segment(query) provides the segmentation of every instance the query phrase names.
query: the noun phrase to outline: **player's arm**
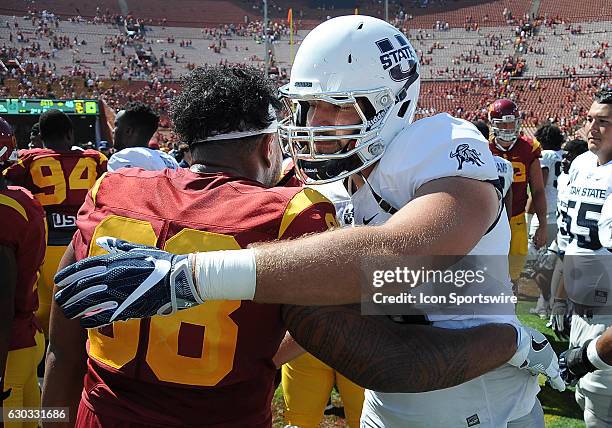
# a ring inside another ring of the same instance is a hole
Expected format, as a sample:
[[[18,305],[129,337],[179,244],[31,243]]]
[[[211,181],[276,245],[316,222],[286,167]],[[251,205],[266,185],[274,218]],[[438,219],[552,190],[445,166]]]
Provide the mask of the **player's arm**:
[[[360,386],[380,392],[402,392],[407,393],[422,392],[451,387],[472,379],[498,367],[510,359],[515,351],[516,337],[513,329],[496,324],[491,324],[469,329],[444,329],[421,325],[396,323],[386,316],[362,316],[359,304],[340,307],[319,307],[283,306],[283,317],[290,332],[305,349],[319,359],[329,365]]]
[[[568,350],[561,354],[559,358],[559,364],[563,380],[569,385],[575,385],[580,378],[589,373],[599,370],[603,370],[612,373],[612,328],[607,328],[603,334],[591,340],[586,341],[581,347],[575,347]]]
[[[472,250],[496,219],[499,206],[498,196],[493,185],[487,182],[459,177],[445,177],[425,183],[417,191],[414,199],[404,206],[383,225],[337,229],[296,239],[264,244],[250,249],[196,253],[189,255],[175,255],[155,249],[140,249],[135,252],[133,244],[114,240],[107,241],[104,248],[113,254],[85,259],[60,272],[56,278],[60,289],[56,297],[67,315],[72,318],[83,312],[91,294],[95,293],[94,303],[98,304],[113,298],[109,293],[100,292],[98,285],[104,284],[109,291],[118,286],[126,289],[139,287],[141,281],[135,281],[130,269],[153,268],[157,271],[168,262],[152,263],[157,259],[168,259],[174,280],[188,281],[185,287],[198,293],[190,297],[198,303],[208,300],[253,300],[260,303],[311,305],[332,305],[356,303],[360,301],[363,262],[379,258],[401,258],[409,261],[411,256],[450,255],[464,256]],[[113,281],[108,276],[108,271],[120,270]],[[192,273],[186,278],[178,273],[188,268]],[[120,319],[118,311],[107,323]],[[169,285],[160,283],[161,291]],[[144,307],[134,313],[141,315]]]
[[[42,393],[42,407],[69,407],[72,423],[64,425],[68,427],[73,425],[77,412],[83,386],[83,380],[86,370],[86,362],[87,358],[85,345],[86,341],[86,332],[76,320],[70,320],[66,318],[57,304],[53,299],[50,320],[50,334],[45,366],[45,375]],[[76,261],[72,243],[68,246],[59,266],[59,270]]]
[[[395,214],[383,226],[344,228],[295,240],[262,245],[253,249],[256,260],[256,286],[254,300],[263,303],[281,303],[307,305],[347,304],[359,302],[363,262],[378,257],[400,257],[438,254],[465,255],[476,245],[496,218],[499,201],[493,186],[488,183],[460,177],[449,177],[428,182],[418,190],[415,198]]]
[[[276,367],[279,368],[284,364],[293,360],[306,352],[294,339],[289,332],[287,332],[280,345],[274,357],[273,356],[273,361]]]
[[[0,284],[0,380],[4,377],[12,326],[14,315],[15,290],[17,281],[17,263],[14,250],[8,246],[0,245],[0,272],[2,272],[2,280]],[[3,388],[3,383],[0,381],[0,388]],[[0,389],[0,398],[4,391]],[[0,407],[2,407],[1,399],[0,401]]]
[[[546,244],[547,218],[547,210],[543,176],[542,170],[539,159],[535,158],[529,166],[529,184],[534,206],[534,210],[538,218],[539,225],[534,237],[536,247],[539,248]]]

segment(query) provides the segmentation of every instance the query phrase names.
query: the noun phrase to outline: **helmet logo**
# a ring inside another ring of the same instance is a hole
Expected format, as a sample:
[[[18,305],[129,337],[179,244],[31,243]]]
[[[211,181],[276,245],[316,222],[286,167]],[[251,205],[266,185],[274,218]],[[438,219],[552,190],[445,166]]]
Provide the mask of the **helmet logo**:
[[[450,158],[456,158],[458,162],[458,170],[462,170],[463,164],[468,162],[477,166],[485,165],[480,158],[481,154],[476,150],[469,147],[469,145],[464,143],[459,145],[455,151],[450,153]]]
[[[382,54],[379,58],[384,70],[389,70],[390,77],[397,82],[405,80],[417,75],[416,70],[416,62],[414,54],[405,38],[401,34],[396,34],[395,39],[400,46],[397,50],[390,38],[385,38],[377,41],[376,44]],[[402,60],[408,61],[407,70],[402,70]],[[415,76],[412,80],[416,80]]]

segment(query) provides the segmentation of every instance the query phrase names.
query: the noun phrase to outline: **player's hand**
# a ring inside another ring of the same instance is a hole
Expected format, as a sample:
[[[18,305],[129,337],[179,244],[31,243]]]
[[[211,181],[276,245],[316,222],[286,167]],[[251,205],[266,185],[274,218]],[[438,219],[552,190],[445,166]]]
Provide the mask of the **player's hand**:
[[[86,328],[94,328],[116,321],[160,315],[166,315],[203,303],[194,285],[191,266],[188,255],[176,255],[151,247],[147,247],[112,238],[104,237],[96,242],[110,254],[84,259],[65,268],[56,274],[55,281],[59,290],[54,297],[68,319],[80,318],[81,325]]]
[[[575,347],[570,349],[563,352],[559,357],[559,363],[560,373],[561,377],[567,386],[575,386],[579,380],[584,374],[578,375],[572,372],[568,366],[568,358],[573,361],[575,352],[581,352],[581,347]]]
[[[522,369],[527,370],[534,375],[541,374],[545,375],[551,386],[559,391],[565,391],[565,384],[560,375],[557,355],[555,353],[546,337],[538,331],[525,326],[521,326],[516,329],[519,335],[517,352],[508,363]]]
[[[539,249],[540,248],[546,245],[547,241],[547,229],[546,224],[542,225],[541,223],[537,228],[533,238],[533,243],[535,247]]]
[[[550,326],[553,331],[559,339],[564,340],[568,340],[570,331],[571,325],[568,321],[569,319],[567,315],[568,311],[567,299],[559,299],[555,298],[551,311],[551,317]]]

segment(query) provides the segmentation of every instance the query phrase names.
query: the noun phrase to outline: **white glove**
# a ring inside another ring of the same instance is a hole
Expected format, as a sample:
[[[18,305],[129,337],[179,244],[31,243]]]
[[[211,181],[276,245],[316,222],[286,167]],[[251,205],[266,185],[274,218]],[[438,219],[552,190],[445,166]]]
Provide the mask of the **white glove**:
[[[522,326],[516,326],[518,337],[518,342],[517,351],[508,363],[518,368],[527,370],[534,375],[542,374],[546,376],[551,386],[559,391],[565,391],[565,384],[561,377],[558,362],[558,358],[551,346],[547,338],[540,332],[531,328]]]

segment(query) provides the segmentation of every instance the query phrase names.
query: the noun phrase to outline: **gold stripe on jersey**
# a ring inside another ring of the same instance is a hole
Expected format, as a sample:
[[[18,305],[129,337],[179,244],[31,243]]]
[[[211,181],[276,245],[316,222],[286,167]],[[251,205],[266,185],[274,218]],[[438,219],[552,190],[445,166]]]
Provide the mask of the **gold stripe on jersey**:
[[[22,205],[17,201],[9,196],[0,194],[0,205],[3,205],[8,206],[14,209],[27,221],[29,220],[26,212]]]
[[[282,238],[284,234],[290,225],[300,213],[301,213],[306,209],[318,203],[331,203],[327,198],[317,191],[310,188],[304,188],[291,199],[284,212],[279,231],[278,238]]]
[[[96,201],[96,196],[102,181],[105,177],[107,173],[108,172],[104,172],[96,181],[94,185],[92,186],[91,190],[91,194],[94,205],[95,207]]]

